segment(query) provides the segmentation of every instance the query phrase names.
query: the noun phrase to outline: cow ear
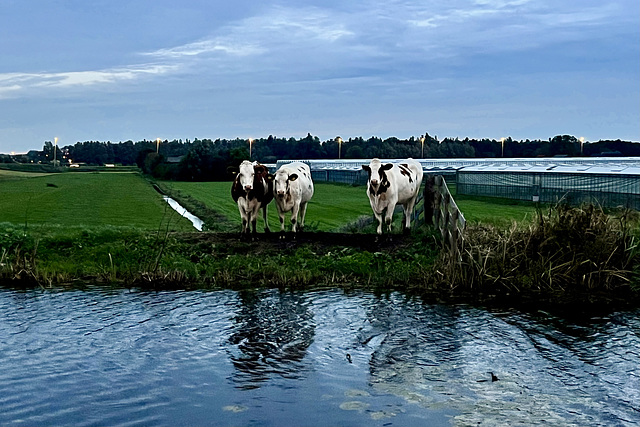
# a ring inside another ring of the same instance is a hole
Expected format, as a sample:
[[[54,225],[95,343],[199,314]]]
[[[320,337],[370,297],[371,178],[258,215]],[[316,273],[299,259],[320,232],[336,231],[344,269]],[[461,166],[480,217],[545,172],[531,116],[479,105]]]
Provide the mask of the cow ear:
[[[294,173],[294,174],[289,175],[289,176],[288,180],[291,181],[295,181],[298,177],[298,175]]]
[[[384,170],[389,170],[393,168],[393,164],[392,163],[388,163],[382,166],[383,171]]]
[[[371,172],[371,168],[367,165],[362,165],[362,169],[368,172]]]

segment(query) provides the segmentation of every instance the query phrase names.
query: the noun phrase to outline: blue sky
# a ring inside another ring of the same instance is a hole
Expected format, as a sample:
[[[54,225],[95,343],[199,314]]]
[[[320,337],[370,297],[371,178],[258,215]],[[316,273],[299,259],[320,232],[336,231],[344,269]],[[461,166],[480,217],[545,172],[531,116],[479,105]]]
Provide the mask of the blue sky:
[[[44,141],[58,137],[60,146],[88,140],[120,142],[125,140],[257,137],[304,137],[308,132],[322,139],[377,136],[407,138],[428,132],[439,137],[546,139],[564,133],[590,140],[617,139],[640,141],[640,2],[636,0],[536,0],[308,1],[116,0],[0,0],[0,153],[42,148]]]

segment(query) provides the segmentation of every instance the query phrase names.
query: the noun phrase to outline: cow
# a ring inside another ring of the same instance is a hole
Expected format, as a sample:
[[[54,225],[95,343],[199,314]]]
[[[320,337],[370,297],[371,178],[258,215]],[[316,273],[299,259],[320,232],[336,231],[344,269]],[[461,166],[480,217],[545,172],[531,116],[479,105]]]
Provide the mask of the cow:
[[[291,216],[292,232],[296,233],[299,228],[303,230],[308,201],[310,201],[314,193],[314,187],[309,166],[301,162],[295,162],[283,165],[275,173],[274,180],[274,196],[280,220],[281,228],[281,233],[280,237],[284,238],[285,225],[284,227],[285,213],[291,211]],[[298,214],[300,214],[300,223],[298,227]]]
[[[411,215],[413,211],[423,178],[423,171],[420,163],[410,158],[400,163],[382,163],[379,159],[373,158],[369,165],[362,165],[362,168],[368,172],[367,192],[374,215],[378,222],[377,234],[382,235],[383,213],[387,209],[384,218],[388,233],[391,233],[393,215],[396,204],[402,204],[404,211],[403,230],[406,234],[410,229]]]
[[[269,174],[267,167],[256,162],[252,163],[246,159],[240,164],[238,172],[233,182],[231,192],[233,200],[237,203],[242,221],[242,225],[241,238],[246,238],[249,234],[250,225],[252,229],[252,235],[255,239],[256,233],[256,223],[260,208],[263,210],[264,228],[266,233],[270,232],[267,216],[267,211],[268,205],[273,199],[273,176]]]

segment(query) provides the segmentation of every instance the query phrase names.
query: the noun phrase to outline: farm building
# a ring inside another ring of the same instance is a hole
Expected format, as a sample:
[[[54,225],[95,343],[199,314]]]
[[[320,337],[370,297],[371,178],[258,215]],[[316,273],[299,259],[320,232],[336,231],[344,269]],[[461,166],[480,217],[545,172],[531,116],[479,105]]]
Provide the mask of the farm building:
[[[612,158],[610,162],[571,164],[564,162],[560,164],[499,164],[463,167],[458,169],[456,180],[458,194],[487,196],[554,203],[563,200],[571,204],[579,204],[585,202],[595,202],[607,207],[627,207],[640,210],[640,167],[631,162],[627,163],[614,163]]]

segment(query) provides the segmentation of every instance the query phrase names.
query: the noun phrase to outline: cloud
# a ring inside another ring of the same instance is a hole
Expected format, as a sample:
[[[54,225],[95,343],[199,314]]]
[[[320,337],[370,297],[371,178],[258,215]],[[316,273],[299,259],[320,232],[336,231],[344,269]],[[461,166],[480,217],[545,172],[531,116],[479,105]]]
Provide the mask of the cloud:
[[[74,88],[119,83],[126,81],[133,81],[144,77],[161,75],[166,74],[177,69],[175,65],[149,64],[133,66],[126,68],[120,68],[92,71],[76,71],[52,73],[10,73],[0,74],[0,98],[10,98],[18,96],[23,92],[31,90],[47,88],[70,89]]]
[[[219,53],[237,56],[247,56],[261,53],[264,50],[256,45],[235,43],[220,37],[221,38],[207,39],[171,48],[166,48],[147,53],[143,53],[143,55],[153,56],[168,59],[178,59],[184,57],[191,57],[214,53]]]
[[[263,14],[249,17],[231,23],[218,29],[215,33],[208,37],[198,41],[170,48],[165,48],[143,53],[143,55],[173,60],[183,58],[214,55],[225,55],[231,58],[266,55],[275,51],[282,51],[294,46],[298,49],[302,46],[319,42],[328,45],[342,38],[352,34],[343,23],[337,21],[334,13],[329,11],[313,7],[299,8],[278,7],[273,7]]]

